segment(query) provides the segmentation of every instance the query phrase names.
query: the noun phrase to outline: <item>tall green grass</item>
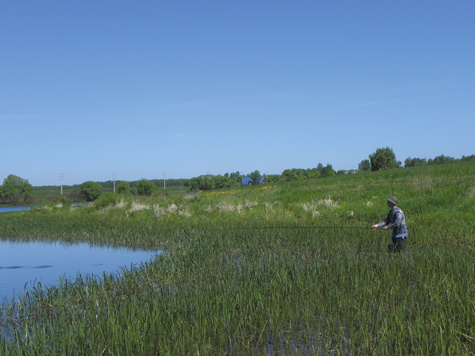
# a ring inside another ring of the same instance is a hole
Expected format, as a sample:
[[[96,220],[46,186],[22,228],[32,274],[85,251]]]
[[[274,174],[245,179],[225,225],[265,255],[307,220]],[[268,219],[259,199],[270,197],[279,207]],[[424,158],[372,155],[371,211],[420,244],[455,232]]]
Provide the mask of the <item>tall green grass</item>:
[[[3,336],[0,353],[16,355],[46,354],[185,355],[475,355],[475,272],[473,211],[474,163],[467,163],[396,170],[268,186],[194,194],[185,194],[140,201],[123,200],[110,207],[70,207],[0,215],[0,229],[2,236],[26,239],[57,239],[104,244],[167,249],[168,253],[133,270],[122,270],[101,279],[81,275],[75,282],[64,280],[55,288],[32,288],[20,300],[3,306],[1,322]],[[387,254],[389,232],[383,230],[307,228],[310,227],[368,227],[384,218],[387,212],[385,197],[397,195],[409,226],[408,250],[402,254]]]

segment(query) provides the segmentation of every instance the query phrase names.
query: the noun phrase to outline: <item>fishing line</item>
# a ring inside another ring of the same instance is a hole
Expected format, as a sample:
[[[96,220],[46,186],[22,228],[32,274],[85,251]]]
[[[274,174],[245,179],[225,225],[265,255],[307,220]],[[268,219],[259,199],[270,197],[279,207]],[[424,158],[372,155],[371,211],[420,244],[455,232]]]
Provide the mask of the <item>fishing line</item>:
[[[324,226],[281,226],[283,227],[275,226],[264,226],[260,227],[238,227],[232,228],[234,227],[226,228],[213,228],[210,230],[242,230],[263,229],[371,229],[371,227],[346,227]]]

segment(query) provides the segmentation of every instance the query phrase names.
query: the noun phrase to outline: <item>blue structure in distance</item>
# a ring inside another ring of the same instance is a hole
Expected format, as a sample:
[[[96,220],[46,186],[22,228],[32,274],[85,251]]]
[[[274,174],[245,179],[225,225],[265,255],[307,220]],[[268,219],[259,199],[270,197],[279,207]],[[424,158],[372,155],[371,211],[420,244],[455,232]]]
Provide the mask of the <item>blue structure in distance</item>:
[[[243,177],[242,180],[242,185],[251,185],[255,184],[251,177]],[[259,180],[258,184],[264,183],[265,181],[265,176],[261,176]]]

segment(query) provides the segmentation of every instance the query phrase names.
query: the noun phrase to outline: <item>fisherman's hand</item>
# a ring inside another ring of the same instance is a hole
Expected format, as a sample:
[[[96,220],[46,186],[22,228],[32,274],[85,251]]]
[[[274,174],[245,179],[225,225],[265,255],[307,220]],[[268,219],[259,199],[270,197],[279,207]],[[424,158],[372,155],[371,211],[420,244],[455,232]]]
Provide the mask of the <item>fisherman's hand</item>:
[[[383,227],[385,228],[383,229],[388,230],[389,228],[389,226],[387,225]]]
[[[372,226],[371,229],[375,230],[376,229],[379,227],[379,224],[376,224]]]

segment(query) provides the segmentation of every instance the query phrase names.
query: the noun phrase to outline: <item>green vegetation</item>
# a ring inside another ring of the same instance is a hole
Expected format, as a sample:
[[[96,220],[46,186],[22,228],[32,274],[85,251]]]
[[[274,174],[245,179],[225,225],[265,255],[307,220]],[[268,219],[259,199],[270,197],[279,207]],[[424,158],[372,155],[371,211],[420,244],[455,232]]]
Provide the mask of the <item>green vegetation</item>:
[[[63,280],[58,288],[31,288],[18,302],[4,305],[0,320],[3,336],[0,346],[0,354],[13,355],[49,354],[136,355],[475,355],[475,247],[473,215],[475,208],[475,161],[333,176],[195,193],[162,193],[138,200],[129,195],[105,195],[91,206],[47,208],[43,206],[28,212],[0,214],[1,235],[21,239],[56,239],[135,247],[159,248],[168,252],[137,269],[120,271],[115,275],[97,279],[82,275],[75,283]],[[406,253],[387,254],[389,232],[381,230],[312,228],[307,227],[368,227],[384,218],[387,212],[386,197],[397,196],[406,216],[409,232]]]
[[[362,172],[366,172],[370,170],[371,168],[371,164],[369,160],[367,159],[362,161],[361,161],[358,166],[358,171]]]
[[[0,188],[0,199],[11,204],[16,204],[22,202],[28,202],[33,195],[33,187],[29,184],[28,180],[19,177],[15,175],[10,174],[7,178],[4,179],[3,184]]]
[[[189,188],[190,191],[194,191],[203,190],[201,191],[209,190],[226,188],[237,187],[241,185],[241,181],[243,176],[238,172],[230,175],[226,173],[224,176],[218,175],[219,176],[207,175],[202,175],[198,177],[195,177],[185,182],[185,186]]]
[[[126,195],[130,194],[130,187],[129,183],[125,182],[120,182],[117,186],[117,193],[120,194],[126,194]]]
[[[91,181],[86,181],[88,182],[84,182],[81,186],[81,192],[85,197],[87,201],[93,201],[97,199],[102,193],[102,187],[99,183]]]
[[[145,179],[141,179],[138,183],[136,188],[137,192],[137,194],[142,196],[146,195],[147,196],[152,194],[156,188],[156,186],[151,182]]]
[[[32,187],[27,180],[10,174],[0,188],[0,203],[12,205],[25,204],[35,204],[46,200],[51,203],[68,201],[75,202],[93,201],[104,193],[113,192],[143,196],[160,195],[165,191],[172,193],[191,191],[204,191],[220,189],[236,188],[240,186],[244,175],[238,171],[229,174],[219,175],[203,175],[189,179],[149,180],[143,179],[131,182],[119,181],[94,182],[89,181],[80,185],[66,186],[48,186]],[[354,174],[360,172],[375,171],[401,167],[402,163],[396,160],[396,156],[390,147],[377,149],[373,154],[369,155],[371,162],[367,159],[360,162],[357,170],[334,170],[331,164],[324,166],[321,162],[315,168],[301,169],[295,168],[283,170],[282,174],[265,175],[265,182],[269,183],[288,182],[329,177],[336,175]],[[461,162],[475,161],[475,155],[463,156],[459,160],[448,156],[440,155],[433,159],[417,158],[408,157],[403,164],[405,168],[411,167]],[[261,176],[260,171],[256,170],[248,174],[254,184],[259,184]]]
[[[88,199],[82,190],[82,183],[81,185],[63,186],[63,194],[60,196],[61,189],[57,186],[38,186],[33,187],[34,196],[30,198],[31,202],[36,204],[40,202],[48,201],[52,202],[66,199],[72,202],[83,202]],[[120,194],[133,194],[138,195],[137,186],[140,181],[129,182],[121,181],[116,181],[116,192]],[[166,191],[172,192],[187,191],[184,185],[184,180],[169,180],[167,182]],[[94,182],[102,187],[100,188],[96,186],[96,190],[101,192],[100,194],[112,193],[114,188],[114,182],[110,181],[104,182]],[[159,195],[163,193],[163,181],[153,180],[149,180],[154,185],[153,194],[157,194]],[[92,182],[84,182],[89,184]]]
[[[378,148],[373,154],[369,155],[371,166],[371,171],[375,171],[393,168],[399,167],[402,164],[396,160],[396,156],[391,148],[387,147],[385,148]]]

